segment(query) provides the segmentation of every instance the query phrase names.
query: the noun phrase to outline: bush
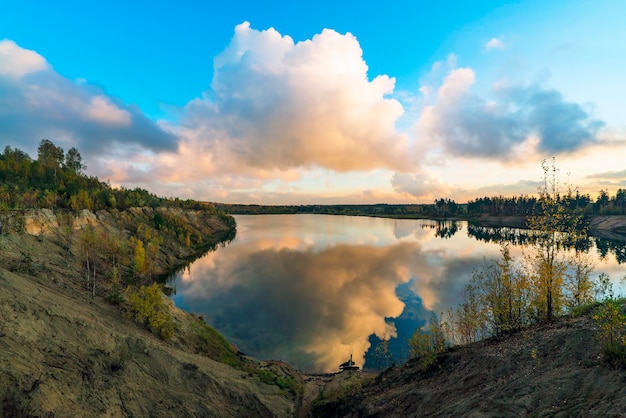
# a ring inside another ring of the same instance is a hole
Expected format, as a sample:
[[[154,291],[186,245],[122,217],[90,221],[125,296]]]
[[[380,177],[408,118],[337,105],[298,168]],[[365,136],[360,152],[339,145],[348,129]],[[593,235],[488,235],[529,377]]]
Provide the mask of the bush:
[[[269,385],[273,385],[277,386],[280,390],[287,390],[294,395],[298,394],[297,393],[297,385],[295,381],[291,378],[287,376],[280,376],[271,370],[264,368],[258,368],[255,372],[261,382]]]
[[[626,318],[621,301],[610,299],[599,307],[596,313],[592,316],[599,326],[598,338],[602,344],[602,348],[605,361],[613,367],[620,368],[626,368]]]
[[[166,303],[164,302],[162,292],[157,284],[153,283],[150,287],[142,286],[138,291],[134,291],[129,287],[126,292],[129,308],[129,315],[151,332],[158,334],[162,339],[167,340],[173,336],[174,330],[174,324]]]
[[[418,328],[409,341],[409,346],[411,358],[418,359],[420,370],[425,371],[436,365],[438,355],[444,352],[447,348],[444,330],[445,325],[439,319],[433,311],[428,324]]]
[[[114,305],[118,305],[122,304],[125,300],[123,295],[118,288],[116,288],[111,291],[107,297],[107,300],[110,304]]]

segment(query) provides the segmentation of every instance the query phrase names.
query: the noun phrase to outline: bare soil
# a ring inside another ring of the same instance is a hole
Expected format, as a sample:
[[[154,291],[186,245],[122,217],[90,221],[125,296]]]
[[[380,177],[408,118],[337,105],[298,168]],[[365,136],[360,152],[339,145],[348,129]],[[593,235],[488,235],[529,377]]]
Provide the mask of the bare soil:
[[[593,234],[604,238],[620,240],[626,240],[626,216],[621,216],[614,215],[610,216],[599,216],[591,217],[589,223],[590,229],[592,230]]]
[[[382,372],[372,383],[355,389],[342,397],[317,404],[312,415],[322,417],[425,417],[429,416],[508,417],[533,416],[568,417],[611,417],[626,416],[626,371],[610,369],[602,360],[600,345],[595,337],[596,327],[588,313],[576,318],[565,318],[555,323],[530,329],[496,341],[486,341],[458,348],[441,356],[433,370],[421,371],[417,362],[411,361],[405,365]]]

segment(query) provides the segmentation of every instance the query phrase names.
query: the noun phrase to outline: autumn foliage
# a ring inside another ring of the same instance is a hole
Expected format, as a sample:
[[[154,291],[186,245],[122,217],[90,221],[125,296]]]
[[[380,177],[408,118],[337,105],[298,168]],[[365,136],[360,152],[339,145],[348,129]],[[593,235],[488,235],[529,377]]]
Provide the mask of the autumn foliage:
[[[473,272],[472,278],[464,289],[462,303],[455,309],[440,317],[433,316],[427,325],[419,328],[409,343],[412,356],[420,359],[427,364],[433,361],[433,356],[443,351],[447,344],[459,343],[463,344],[516,332],[532,324],[553,321],[556,317],[571,312],[593,301],[595,287],[591,277],[592,270],[591,263],[576,248],[576,244],[586,236],[580,213],[568,209],[567,203],[573,194],[570,188],[564,196],[560,194],[556,168],[553,161],[543,163],[544,180],[539,192],[534,214],[529,219],[528,226],[534,236],[524,250],[524,255],[521,260],[516,260],[511,256],[508,245],[501,246],[501,257],[497,260],[488,260],[478,269]],[[614,310],[602,312],[601,318],[610,318],[608,324],[616,324],[620,318]],[[625,337],[612,331],[611,340],[620,342]],[[447,343],[440,343],[441,336],[446,336]]]
[[[158,284],[154,283],[150,286],[141,286],[137,291],[129,287],[126,292],[128,307],[128,315],[145,328],[158,335],[163,339],[167,340],[173,336],[174,330],[174,324],[163,295]]]

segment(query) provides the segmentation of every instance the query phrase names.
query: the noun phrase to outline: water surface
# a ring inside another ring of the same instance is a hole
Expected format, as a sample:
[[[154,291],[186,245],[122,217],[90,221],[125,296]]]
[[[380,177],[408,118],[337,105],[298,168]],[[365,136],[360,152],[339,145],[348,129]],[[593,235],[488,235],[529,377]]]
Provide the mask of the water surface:
[[[204,314],[207,322],[215,327],[244,352],[257,358],[284,360],[303,371],[312,372],[333,371],[352,354],[357,364],[363,366],[369,346],[383,338],[392,338],[390,346],[397,362],[407,357],[407,338],[430,316],[430,311],[443,312],[459,303],[463,287],[469,280],[474,269],[482,265],[486,259],[499,257],[500,245],[495,239],[475,238],[476,232],[464,222],[450,223],[422,220],[409,220],[323,215],[238,215],[237,220],[237,236],[232,242],[200,258],[173,279],[176,293],[173,297],[178,307],[199,314]],[[626,269],[610,251],[602,261],[592,243],[589,250],[597,265],[595,275],[604,272],[616,279],[624,276]],[[367,367],[376,368],[371,350],[367,356]],[[513,256],[522,256],[522,246],[511,246]]]

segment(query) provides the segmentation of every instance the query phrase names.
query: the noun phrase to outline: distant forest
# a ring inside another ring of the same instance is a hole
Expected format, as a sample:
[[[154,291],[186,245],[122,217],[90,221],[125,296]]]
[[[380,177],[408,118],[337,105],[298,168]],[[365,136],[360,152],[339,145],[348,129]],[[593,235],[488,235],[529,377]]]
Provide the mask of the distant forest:
[[[217,208],[233,214],[296,214],[300,213],[375,216],[397,218],[468,218],[479,217],[483,215],[496,216],[507,216],[526,217],[541,214],[541,206],[537,197],[524,195],[509,197],[500,196],[484,197],[475,199],[463,204],[458,203],[453,200],[441,198],[436,200],[431,204],[365,204],[343,205],[255,205],[213,203]],[[601,190],[595,202],[589,194],[581,194],[577,192],[569,192],[559,196],[559,201],[568,212],[584,215],[626,215],[626,190],[620,188],[614,196],[610,196],[607,190]]]
[[[159,197],[141,188],[129,189],[123,187],[115,188],[93,176],[87,176],[84,172],[86,166],[79,151],[72,147],[66,152],[49,140],[43,139],[38,146],[37,158],[33,159],[24,151],[6,146],[0,157],[0,214],[12,210],[43,208],[67,210],[77,212],[86,209],[91,210],[114,209],[124,210],[133,207],[147,207],[172,206],[189,209],[215,210],[213,206],[193,200],[170,199]]]

